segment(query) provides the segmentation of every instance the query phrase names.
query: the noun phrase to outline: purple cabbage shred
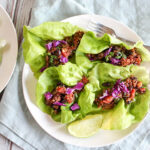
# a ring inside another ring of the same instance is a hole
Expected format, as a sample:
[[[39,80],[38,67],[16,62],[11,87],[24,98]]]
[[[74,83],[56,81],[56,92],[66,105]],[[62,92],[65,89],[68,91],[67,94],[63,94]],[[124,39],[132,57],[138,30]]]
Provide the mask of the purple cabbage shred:
[[[50,50],[52,47],[52,42],[50,42],[44,46],[47,48],[45,49]]]
[[[74,89],[79,90],[81,90],[83,88],[84,84],[82,82],[78,82],[76,85],[75,87],[74,85]]]
[[[104,56],[105,58],[108,54],[109,56],[110,51],[111,53],[112,47],[109,48],[109,49],[105,51]]]
[[[67,58],[63,56],[61,56],[60,61],[61,62],[64,64],[68,62],[68,58]]]
[[[114,98],[118,98],[118,96],[121,92],[126,93],[130,92],[129,91],[125,84],[124,83],[123,81],[122,83],[120,78],[119,81],[118,79],[115,85],[114,84],[112,95]]]
[[[52,104],[56,105],[61,106],[66,106],[66,104],[59,102],[55,102]]]
[[[56,47],[60,44],[62,43],[59,41],[54,40],[52,43],[53,43],[53,47]]]
[[[114,65],[119,63],[121,61],[119,59],[113,58],[112,57],[108,59],[111,61],[111,64],[115,64]]]
[[[102,96],[99,97],[100,100],[108,96],[109,94],[108,95],[108,90],[105,90],[105,91]]]
[[[76,103],[75,103],[69,108],[73,111],[80,109],[80,106]]]
[[[73,91],[76,89],[72,88],[67,88],[66,90],[66,94],[70,94],[74,92]]]
[[[41,72],[42,72],[48,67],[45,66],[41,68],[40,71]]]
[[[67,42],[63,40],[55,40],[51,42],[50,42],[45,45],[46,49],[49,50],[53,47],[56,47],[62,43],[63,44],[67,44]]]
[[[46,92],[44,95],[46,99],[46,100],[50,100],[51,99],[53,95],[49,92]]]

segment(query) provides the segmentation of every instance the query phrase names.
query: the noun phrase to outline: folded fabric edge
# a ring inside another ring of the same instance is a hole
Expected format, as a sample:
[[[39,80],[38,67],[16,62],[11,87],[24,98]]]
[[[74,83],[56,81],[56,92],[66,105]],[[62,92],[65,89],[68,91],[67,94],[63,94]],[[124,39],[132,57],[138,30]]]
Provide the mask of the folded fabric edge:
[[[32,146],[32,145],[23,139],[17,134],[7,127],[6,125],[1,122],[0,123],[0,130],[1,128],[0,133],[1,134],[16,144],[25,150],[36,150],[38,149]]]

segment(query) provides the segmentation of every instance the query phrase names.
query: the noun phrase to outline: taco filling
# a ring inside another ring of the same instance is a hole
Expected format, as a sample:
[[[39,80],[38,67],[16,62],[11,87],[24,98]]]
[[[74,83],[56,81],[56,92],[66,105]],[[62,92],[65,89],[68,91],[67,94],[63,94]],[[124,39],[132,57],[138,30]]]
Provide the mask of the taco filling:
[[[102,107],[104,109],[110,109],[114,107],[116,103],[117,103],[122,99],[124,100],[126,104],[129,104],[134,101],[135,96],[139,94],[142,94],[146,92],[146,90],[143,86],[142,82],[137,80],[137,78],[133,76],[130,76],[130,77],[126,79],[123,82],[121,79],[117,80],[115,84],[112,87],[112,83],[109,82],[103,83],[104,88],[105,87],[109,87],[105,89],[104,89],[102,93],[99,95],[97,97],[94,102],[98,107]]]
[[[45,66],[41,68],[40,72],[42,72],[47,68],[51,66],[58,66],[58,65],[67,63],[69,58],[70,58],[74,55],[77,48],[84,33],[85,32],[79,31],[77,32],[71,36],[67,37],[66,37],[62,40],[55,40],[48,42],[45,46],[47,51],[46,54],[45,58],[46,64]]]
[[[110,63],[114,65],[122,66],[124,67],[131,64],[137,65],[141,65],[140,64],[142,60],[141,56],[137,52],[135,47],[129,50],[128,50],[124,47],[120,45],[121,46],[117,45],[111,45],[108,49],[104,50],[104,51],[97,54],[86,54],[86,55],[89,59],[91,61],[95,61],[99,60],[105,62]]]
[[[80,82],[77,83],[74,87],[70,87],[63,84],[64,83],[59,82],[54,90],[50,93],[49,91],[44,94],[45,100],[45,104],[53,108],[55,114],[59,113],[61,110],[61,106],[66,106],[65,102],[66,103],[73,104],[70,106],[70,110],[74,111],[80,109],[79,105],[77,104],[76,100],[79,96],[80,92],[84,89],[85,84],[89,82],[87,77],[83,76]]]

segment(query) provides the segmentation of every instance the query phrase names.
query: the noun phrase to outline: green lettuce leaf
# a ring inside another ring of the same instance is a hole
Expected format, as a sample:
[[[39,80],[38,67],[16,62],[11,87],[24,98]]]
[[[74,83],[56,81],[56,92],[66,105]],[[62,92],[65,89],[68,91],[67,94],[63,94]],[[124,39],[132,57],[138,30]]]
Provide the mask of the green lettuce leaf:
[[[150,61],[150,52],[143,46],[143,42],[141,41],[138,42],[134,45],[137,49],[138,53],[141,55],[142,59],[143,62]]]
[[[119,130],[128,128],[133,122],[134,120],[134,116],[127,111],[129,110],[125,107],[125,103],[124,100],[121,100],[114,108],[106,112],[102,113],[103,119],[101,127],[101,129],[108,130]]]
[[[150,91],[148,90],[143,94],[139,95],[135,97],[135,102],[131,103],[129,111],[131,114],[135,116],[135,122],[138,122],[142,120],[148,112],[149,111],[150,101]]]
[[[61,82],[69,86],[71,86],[76,85],[78,81],[82,79],[83,74],[81,70],[78,68],[76,64],[73,64],[69,62],[64,65],[59,65],[57,68],[60,80],[61,80]]]
[[[23,45],[23,53],[25,62],[30,65],[31,68],[34,73],[35,77],[39,77],[41,73],[40,74],[40,70],[45,64],[45,60],[46,50],[45,45],[47,42],[47,40],[59,40],[64,38],[64,37],[73,35],[76,31],[82,30],[84,30],[76,26],[66,22],[67,23],[61,22],[47,22],[33,28],[27,27],[29,26],[24,26],[23,31],[24,40]]]
[[[150,97],[150,92],[148,89],[145,93],[140,95],[140,94],[135,97],[135,102],[132,102],[130,105],[126,106],[124,100],[122,100],[112,109],[106,112],[101,113],[103,117],[103,119],[101,129],[110,130],[120,130],[128,128],[131,124],[136,123],[142,120],[148,112],[149,111]]]
[[[29,64],[31,68],[34,73],[34,74],[37,78],[40,74],[39,70],[45,65],[45,58],[44,56],[46,52],[46,50],[42,45],[44,41],[37,37],[31,33],[30,33],[28,28],[25,26],[24,25],[23,31],[24,41],[22,47],[23,45],[23,53],[25,62]]]
[[[46,69],[40,77],[37,83],[36,92],[36,102],[38,107],[44,112],[50,114],[52,114],[52,110],[51,107],[50,107],[46,105],[45,104],[44,92],[45,93],[48,91],[52,91],[56,86],[59,80],[58,72],[57,71],[56,67],[52,67],[47,69]]]
[[[83,118],[82,117],[82,116],[79,110],[74,111],[74,112],[70,110],[69,106],[70,108],[70,105],[65,106],[67,107],[61,107],[61,123],[69,123],[77,119]]]
[[[97,64],[97,62],[92,62],[86,57],[84,53],[77,51],[76,50],[76,55],[75,60],[76,58],[76,63],[81,70],[86,74],[87,74],[88,70],[94,67],[95,64]]]
[[[90,77],[95,77],[100,83],[100,85],[105,82],[114,82],[118,79],[125,79],[132,75],[133,75],[138,78],[138,80],[142,81],[144,84],[148,84],[149,82],[149,74],[145,67],[139,66],[130,65],[126,67],[115,66],[111,64],[105,63],[98,63],[88,74],[90,79]]]
[[[64,37],[73,35],[76,32],[80,30],[80,31],[82,30],[83,32],[83,29],[78,27],[78,26],[73,25],[68,22],[46,22],[38,26],[31,29],[30,28],[30,32],[37,36],[38,37],[44,40],[62,40]]]
[[[83,35],[83,36],[79,46],[77,50],[84,53],[88,53],[95,54],[99,53],[108,48],[110,44],[109,38],[110,37],[106,34],[105,33],[103,37],[96,37],[96,36],[93,32],[89,31],[87,32]]]

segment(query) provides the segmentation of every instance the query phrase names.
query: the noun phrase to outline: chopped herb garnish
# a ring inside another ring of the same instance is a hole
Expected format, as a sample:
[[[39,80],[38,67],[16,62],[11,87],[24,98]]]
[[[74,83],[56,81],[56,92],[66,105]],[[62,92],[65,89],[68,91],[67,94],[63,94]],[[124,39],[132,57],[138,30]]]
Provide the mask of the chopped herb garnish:
[[[109,55],[108,54],[105,58],[107,63],[109,61],[110,60],[108,59],[114,56],[114,52],[110,52]]]
[[[122,53],[121,52],[117,52],[117,56],[115,56],[116,59],[120,59],[122,57]]]
[[[50,57],[50,61],[49,59],[50,63],[53,63],[55,58],[56,59],[59,58],[55,55],[51,55]]]
[[[78,98],[78,94],[76,93],[74,95],[76,100]]]
[[[57,50],[61,50],[62,47],[58,46],[56,48]]]
[[[122,51],[122,58],[125,58],[126,60],[127,57]]]
[[[48,52],[47,55],[50,56],[51,56],[51,53]]]

